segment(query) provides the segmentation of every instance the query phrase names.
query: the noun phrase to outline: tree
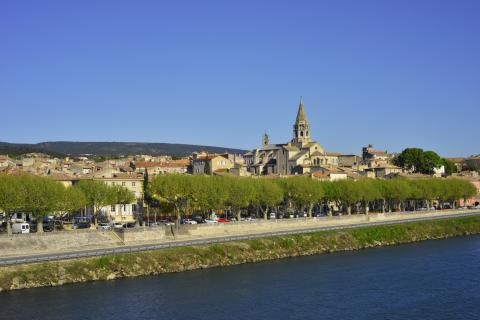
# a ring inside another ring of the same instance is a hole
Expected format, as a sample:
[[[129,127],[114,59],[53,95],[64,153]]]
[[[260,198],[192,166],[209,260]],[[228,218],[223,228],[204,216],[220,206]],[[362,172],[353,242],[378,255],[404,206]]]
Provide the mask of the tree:
[[[25,188],[28,192],[26,194],[24,208],[27,212],[31,212],[36,219],[37,223],[37,232],[43,232],[43,219],[50,213],[61,210],[61,206],[63,195],[65,188],[62,184],[43,177],[31,176],[23,176],[23,181]]]
[[[351,211],[352,205],[356,203],[360,200],[361,196],[356,185],[355,181],[343,180],[339,180],[333,182],[338,189],[339,200],[340,200],[342,204],[348,215],[350,215]]]
[[[312,215],[312,210],[315,204],[319,202],[324,197],[324,192],[321,184],[318,182],[306,177],[294,177],[284,180],[286,181],[282,185],[284,189],[284,194],[287,200],[292,202],[299,211],[303,212],[306,208],[310,218]]]
[[[434,174],[434,168],[440,167],[443,163],[441,158],[435,152],[431,151],[424,151],[419,148],[406,148],[401,154],[397,156],[394,160],[394,164],[417,173],[430,174]]]
[[[175,211],[177,227],[179,225],[181,218],[182,211],[184,211],[187,207],[188,201],[192,199],[194,186],[192,184],[193,180],[191,176],[173,174],[171,175],[158,175],[149,185],[149,193],[154,199],[166,201],[175,207]]]
[[[87,203],[85,195],[81,189],[73,187],[66,187],[62,194],[60,206],[62,212],[71,212],[83,208]]]
[[[363,203],[364,209],[364,213],[368,215],[370,203],[371,202],[382,198],[379,188],[374,179],[364,178],[366,179],[361,179],[355,182],[358,195],[358,199]]]
[[[114,187],[108,185],[100,181],[90,180],[81,180],[75,187],[80,189],[84,193],[87,205],[92,207],[94,216],[98,217],[98,213],[99,209],[107,205],[117,204],[117,194],[118,189]]]
[[[282,189],[275,183],[271,180],[267,178],[260,178],[255,180],[254,187],[254,196],[250,202],[257,207],[263,213],[264,219],[267,219],[267,214],[269,209],[275,206],[281,202],[284,196]]]
[[[239,222],[241,219],[241,211],[249,205],[254,195],[254,189],[253,184],[251,179],[239,178],[229,178],[226,180],[227,196],[225,203],[230,206],[232,210],[236,215]]]
[[[442,161],[443,166],[444,164],[445,171],[445,175],[448,176],[453,175],[451,174],[458,172],[457,167],[453,161],[443,158]]]
[[[12,234],[11,223],[11,217],[15,209],[18,209],[24,206],[25,198],[25,193],[22,185],[20,182],[20,177],[16,177],[1,174],[0,177],[0,208],[4,211],[6,220],[8,236]]]

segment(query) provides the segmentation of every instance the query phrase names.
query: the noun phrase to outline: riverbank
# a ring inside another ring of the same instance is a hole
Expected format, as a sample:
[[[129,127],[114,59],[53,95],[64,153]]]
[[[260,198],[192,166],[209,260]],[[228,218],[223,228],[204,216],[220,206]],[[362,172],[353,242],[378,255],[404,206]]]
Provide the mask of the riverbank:
[[[475,234],[480,234],[480,216],[405,223],[393,225],[373,226],[351,229],[319,232],[225,243],[167,249],[134,253],[118,254],[110,256],[6,267],[0,267],[0,291],[47,286],[54,286],[72,283],[140,276],[225,266],[322,253],[363,249],[368,248]]]

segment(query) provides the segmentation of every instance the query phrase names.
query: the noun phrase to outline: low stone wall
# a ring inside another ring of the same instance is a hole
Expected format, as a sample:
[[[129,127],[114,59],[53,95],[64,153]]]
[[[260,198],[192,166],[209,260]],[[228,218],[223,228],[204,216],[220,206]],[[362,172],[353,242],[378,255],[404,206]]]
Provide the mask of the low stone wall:
[[[114,246],[120,244],[119,240],[105,232],[94,230],[77,230],[73,231],[68,231],[43,233],[21,234],[15,234],[11,236],[5,235],[0,236],[0,252],[2,256],[6,256],[24,254],[31,254],[67,250],[78,250],[92,247],[105,246]]]
[[[370,222],[403,220],[406,219],[438,216],[455,213],[461,213],[466,211],[448,211],[435,211],[400,213],[386,213],[363,215],[365,214],[348,215],[327,217],[311,218],[282,219],[266,220],[259,220],[252,222],[237,222],[210,224],[185,225],[180,227],[184,230],[182,235],[177,236],[177,238],[203,238],[245,234],[254,233],[262,233],[287,230],[314,228],[328,226],[339,226],[351,224],[366,224]]]
[[[121,231],[116,233],[119,237],[125,244],[133,242],[158,242],[173,239],[173,238],[169,233],[168,227],[157,227],[153,228],[147,228],[125,229],[121,229]]]

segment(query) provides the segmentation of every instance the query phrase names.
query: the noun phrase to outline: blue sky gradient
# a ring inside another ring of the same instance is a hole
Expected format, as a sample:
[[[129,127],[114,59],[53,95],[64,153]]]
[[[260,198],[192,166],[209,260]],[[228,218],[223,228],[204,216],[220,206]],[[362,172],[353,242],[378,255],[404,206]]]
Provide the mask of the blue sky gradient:
[[[0,141],[17,142],[37,142],[49,140],[169,142],[235,147],[249,149],[259,146],[265,130],[275,144],[290,141],[299,98],[303,97],[313,136],[329,151],[360,154],[361,147],[370,143],[380,150],[397,151],[414,146],[436,151],[443,156],[467,156],[480,153],[479,133],[480,103],[480,1],[438,1],[416,0],[394,1],[55,1],[19,1],[0,2]]]

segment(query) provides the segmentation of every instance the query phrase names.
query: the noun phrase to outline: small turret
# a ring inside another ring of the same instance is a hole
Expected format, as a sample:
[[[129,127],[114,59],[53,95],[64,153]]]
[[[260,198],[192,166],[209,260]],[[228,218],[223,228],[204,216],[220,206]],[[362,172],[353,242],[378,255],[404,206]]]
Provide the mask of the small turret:
[[[269,144],[269,138],[266,132],[263,137],[262,145],[264,145],[264,146]]]

